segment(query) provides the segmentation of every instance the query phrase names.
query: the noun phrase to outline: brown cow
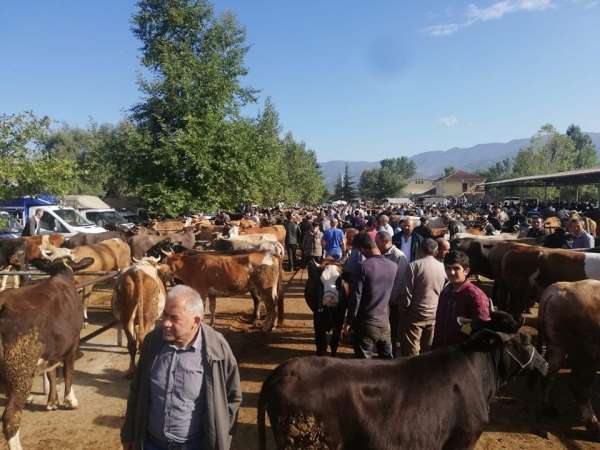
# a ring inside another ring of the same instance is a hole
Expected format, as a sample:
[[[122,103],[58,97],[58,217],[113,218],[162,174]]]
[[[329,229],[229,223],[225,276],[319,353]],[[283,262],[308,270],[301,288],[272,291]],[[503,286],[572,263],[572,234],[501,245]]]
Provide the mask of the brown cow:
[[[49,247],[42,251],[45,258],[51,260],[63,257],[68,257],[76,262],[88,257],[94,258],[94,262],[88,269],[88,271],[109,271],[120,270],[128,267],[131,263],[131,255],[129,246],[120,239],[110,239],[97,244],[82,246],[72,249]],[[82,296],[84,311],[84,316],[87,322],[87,306],[93,287],[94,286],[90,285],[83,288]],[[76,281],[80,283],[94,280],[99,277],[92,275],[80,275],[76,277]]]
[[[267,227],[256,227],[240,230],[240,235],[251,234],[273,234],[282,245],[285,241],[286,233],[285,229],[283,225],[275,225]]]
[[[270,331],[278,321],[281,326],[283,322],[283,299],[281,257],[268,251],[248,251],[246,252],[193,252],[178,254],[169,254],[168,258],[159,267],[159,271],[168,276],[175,278],[197,290],[203,298],[209,298],[211,317],[210,326],[215,325],[216,295],[228,296],[245,294],[251,292],[254,302],[254,322],[257,326],[260,301],[264,302],[267,310],[267,317],[263,325],[264,331]]]
[[[559,371],[567,358],[572,371],[570,387],[576,399],[580,414],[588,430],[593,433],[596,440],[600,440],[600,424],[591,404],[592,390],[596,373],[600,368],[600,280],[584,280],[576,282],[561,282],[550,285],[542,294],[540,300],[538,323],[540,344],[547,347],[545,357],[550,366],[546,380],[544,403],[547,410],[553,410],[550,398],[553,383],[556,379]]]
[[[22,410],[32,387],[33,379],[36,372],[47,372],[50,383],[50,389],[47,405],[48,410],[57,409],[59,402],[57,391],[56,369],[59,364],[64,364],[64,406],[71,409],[78,408],[78,402],[72,387],[74,372],[74,366],[83,320],[82,304],[75,287],[73,272],[90,266],[94,262],[88,257],[76,263],[70,262],[65,258],[50,262],[38,260],[36,264],[39,268],[51,274],[50,278],[22,288],[9,290],[0,294],[0,333],[3,359],[0,365],[0,377],[4,381],[8,398],[3,417],[3,432],[11,450],[22,450],[19,435]]]
[[[166,293],[163,283],[158,275],[157,267],[158,259],[144,258],[121,273],[116,280],[112,306],[113,315],[121,322],[127,338],[130,357],[130,365],[127,373],[128,377],[134,374],[135,366],[135,360],[137,352],[141,347],[145,337],[153,328],[156,322],[161,315],[165,305]]]
[[[504,254],[502,261],[502,277],[510,295],[508,311],[516,317],[521,314],[536,301],[543,289],[556,282],[563,281],[578,281],[588,279],[600,279],[600,254],[594,253],[578,252],[571,250],[544,248],[520,244],[516,244]]]
[[[162,235],[168,235],[175,232],[181,231],[189,224],[185,221],[179,220],[162,220],[164,221],[152,220],[149,227],[157,232]],[[191,224],[191,221],[188,223]]]

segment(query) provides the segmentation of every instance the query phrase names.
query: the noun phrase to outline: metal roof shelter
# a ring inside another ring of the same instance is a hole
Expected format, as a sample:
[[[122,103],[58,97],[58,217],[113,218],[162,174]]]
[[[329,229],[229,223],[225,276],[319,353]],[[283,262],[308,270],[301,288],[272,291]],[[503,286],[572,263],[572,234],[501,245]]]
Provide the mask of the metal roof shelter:
[[[490,188],[517,187],[541,187],[546,188],[549,186],[569,186],[592,185],[597,185],[599,192],[599,202],[600,200],[600,166],[592,169],[582,169],[570,171],[541,175],[522,177],[505,180],[483,183],[487,191]]]
[[[567,186],[600,184],[600,167],[591,169],[583,169],[556,173],[543,175],[530,176],[485,183],[485,187],[534,187],[557,186]]]

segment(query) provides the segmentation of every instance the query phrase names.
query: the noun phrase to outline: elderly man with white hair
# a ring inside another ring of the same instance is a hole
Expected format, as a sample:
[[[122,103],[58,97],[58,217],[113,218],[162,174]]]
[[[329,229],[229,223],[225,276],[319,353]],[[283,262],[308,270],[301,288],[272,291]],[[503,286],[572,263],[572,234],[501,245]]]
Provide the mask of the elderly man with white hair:
[[[125,450],[167,450],[216,449],[225,450],[229,448],[242,397],[237,363],[228,343],[222,335],[203,322],[203,304],[201,296],[189,286],[177,285],[168,292],[160,326],[147,335],[144,341],[138,366],[130,388],[124,425],[121,432],[121,439]]]

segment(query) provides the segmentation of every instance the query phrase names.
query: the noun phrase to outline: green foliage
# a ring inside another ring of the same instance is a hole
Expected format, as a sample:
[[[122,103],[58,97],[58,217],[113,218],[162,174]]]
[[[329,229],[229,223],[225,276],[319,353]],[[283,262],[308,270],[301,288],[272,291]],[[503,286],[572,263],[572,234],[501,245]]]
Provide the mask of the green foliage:
[[[69,193],[73,187],[76,169],[75,161],[66,157],[55,157],[45,152],[45,144],[49,137],[51,120],[47,117],[39,118],[29,111],[21,114],[7,115],[0,115],[0,197],[6,198],[37,194],[43,192],[59,196]]]
[[[476,172],[481,176],[487,181],[492,181],[501,180],[510,177],[512,172],[512,168],[513,162],[509,157],[503,160],[498,162],[491,166],[486,170]]]
[[[343,185],[341,194],[341,198],[346,201],[350,201],[356,197],[356,185],[352,177],[349,173],[349,168],[346,162],[344,172],[343,181]]]
[[[448,166],[443,169],[444,172],[442,176],[445,177],[446,177],[456,172],[456,168],[455,170],[454,166]]]
[[[387,197],[397,197],[406,185],[409,178],[413,177],[416,171],[415,162],[405,157],[399,158],[391,158],[380,161],[380,168],[363,171],[359,182],[361,195],[364,199],[375,199],[380,200]]]
[[[207,1],[179,0],[142,0],[133,21],[133,32],[142,42],[142,61],[152,76],[139,81],[145,100],[132,108],[132,118],[137,131],[130,135],[125,146],[127,153],[121,162],[122,172],[128,188],[135,191],[146,203],[150,212],[172,216],[194,211],[237,207],[241,204],[257,203],[271,205],[279,201],[315,203],[324,195],[324,186],[314,153],[288,135],[281,140],[278,114],[268,98],[262,112],[255,118],[245,118],[240,115],[240,107],[255,100],[256,90],[241,86],[241,79],[247,72],[243,62],[248,49],[245,43],[245,33],[231,13],[216,18],[212,7]]]

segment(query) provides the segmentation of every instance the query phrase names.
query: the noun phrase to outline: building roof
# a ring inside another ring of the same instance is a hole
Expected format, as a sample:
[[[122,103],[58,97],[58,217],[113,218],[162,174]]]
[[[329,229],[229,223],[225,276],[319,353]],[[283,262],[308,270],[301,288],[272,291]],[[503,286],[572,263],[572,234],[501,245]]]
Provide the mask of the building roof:
[[[558,186],[573,185],[600,184],[600,166],[592,169],[582,169],[543,175],[539,175],[515,178],[511,179],[491,182],[486,182],[484,187],[513,187],[536,186]]]
[[[478,182],[484,181],[484,178],[478,175],[469,173],[461,170],[458,170],[446,176],[438,178],[436,181],[450,181],[455,180],[459,181],[462,180],[466,180]]]

